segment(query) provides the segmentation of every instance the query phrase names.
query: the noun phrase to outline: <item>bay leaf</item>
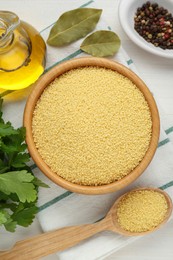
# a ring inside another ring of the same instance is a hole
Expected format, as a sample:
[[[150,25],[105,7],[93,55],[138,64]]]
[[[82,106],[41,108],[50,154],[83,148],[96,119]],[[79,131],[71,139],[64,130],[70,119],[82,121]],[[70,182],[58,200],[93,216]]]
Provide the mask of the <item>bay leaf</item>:
[[[48,37],[47,42],[49,45],[56,46],[62,46],[68,44],[81,38],[86,36],[87,34],[93,30],[98,22],[101,15],[102,11],[101,9],[87,8],[79,8],[63,13],[59,18],[52,28]]]
[[[120,39],[117,34],[111,31],[105,30],[99,30],[101,31],[97,31],[87,37],[82,43],[80,47],[80,49],[87,53],[92,55],[93,56],[102,57],[115,55],[114,54],[119,50],[121,43]]]

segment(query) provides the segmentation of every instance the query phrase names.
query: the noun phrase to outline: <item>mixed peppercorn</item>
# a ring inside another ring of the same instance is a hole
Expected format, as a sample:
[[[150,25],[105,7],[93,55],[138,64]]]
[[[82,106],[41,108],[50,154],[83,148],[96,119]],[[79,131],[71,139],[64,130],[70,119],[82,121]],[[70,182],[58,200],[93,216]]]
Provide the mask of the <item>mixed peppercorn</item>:
[[[171,13],[166,9],[162,7],[161,7],[156,3],[152,3],[148,1],[139,8],[137,10],[136,14],[134,18],[134,27],[137,32],[148,42],[152,43],[153,44],[157,47],[159,47],[163,49],[173,49],[173,17]]]

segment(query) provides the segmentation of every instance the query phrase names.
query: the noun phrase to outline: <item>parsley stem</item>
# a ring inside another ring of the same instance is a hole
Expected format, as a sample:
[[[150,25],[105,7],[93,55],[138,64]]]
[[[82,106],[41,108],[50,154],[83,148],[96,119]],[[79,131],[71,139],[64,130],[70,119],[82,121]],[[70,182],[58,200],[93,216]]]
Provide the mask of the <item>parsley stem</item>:
[[[2,92],[0,95],[0,97],[4,97],[4,96],[9,94],[13,92],[15,90],[9,90]]]
[[[9,169],[10,171],[10,167],[8,166],[6,167],[4,167],[4,168],[0,170],[0,174],[7,172]]]

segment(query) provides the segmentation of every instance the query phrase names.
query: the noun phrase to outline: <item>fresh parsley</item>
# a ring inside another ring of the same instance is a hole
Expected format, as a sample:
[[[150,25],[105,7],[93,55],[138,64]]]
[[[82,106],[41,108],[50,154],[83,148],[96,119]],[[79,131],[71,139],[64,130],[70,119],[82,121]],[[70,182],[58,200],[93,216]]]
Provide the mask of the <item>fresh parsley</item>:
[[[8,231],[14,232],[17,225],[25,227],[29,226],[32,222],[36,214],[38,209],[36,205],[37,200],[38,196],[38,186],[49,187],[38,179],[34,176],[30,168],[27,164],[29,162],[30,158],[29,154],[26,150],[27,146],[25,142],[25,128],[21,127],[15,130],[10,122],[5,122],[2,117],[2,105],[3,101],[0,97],[0,226],[4,226]]]

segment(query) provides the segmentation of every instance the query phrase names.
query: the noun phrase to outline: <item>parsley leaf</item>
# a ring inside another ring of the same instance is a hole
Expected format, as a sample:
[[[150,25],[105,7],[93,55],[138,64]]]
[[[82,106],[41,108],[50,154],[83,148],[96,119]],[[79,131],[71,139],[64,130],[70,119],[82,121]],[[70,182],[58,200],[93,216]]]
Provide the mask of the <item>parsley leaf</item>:
[[[0,122],[0,135],[1,137],[5,136],[16,135],[17,133],[16,129],[15,131],[14,128],[10,125],[12,124],[8,122],[5,124],[2,122]]]
[[[11,218],[9,219],[8,220],[4,225],[7,231],[14,232],[15,232],[16,226],[17,226],[17,222],[12,220]]]
[[[41,187],[49,188],[50,187],[39,179],[35,177],[33,181],[34,184]]]
[[[4,122],[2,115],[2,105],[3,101],[0,96],[0,226],[4,226],[8,231],[13,232],[15,231],[17,225],[20,225],[26,227],[31,224],[38,210],[36,204],[38,196],[38,186],[47,187],[47,185],[33,175],[31,168],[26,164],[30,159],[29,153],[27,151],[27,146],[25,142],[25,128],[23,127],[16,129],[12,126],[10,122]]]
[[[2,209],[0,209],[0,225],[6,223],[10,216],[8,212]]]
[[[34,178],[34,176],[26,171],[24,170],[20,171],[17,171],[9,172],[2,174],[0,174],[0,190],[6,194],[8,195],[11,193],[16,193],[18,197],[21,202],[26,202],[24,201],[32,202],[36,200],[37,196],[35,188],[33,184],[31,183]]]
[[[34,217],[38,210],[38,208],[33,204],[19,204],[19,206],[16,210],[12,216],[14,221],[16,221],[18,225],[20,225],[26,227],[32,223]]]
[[[30,157],[29,156],[28,154],[24,153],[25,154],[20,153],[18,154],[14,157],[11,165],[15,168],[20,168],[25,167],[25,163],[29,162]]]
[[[7,230],[11,232],[14,232],[16,227],[17,223],[15,220],[14,222],[9,213],[9,212],[3,209],[0,209],[0,225],[4,224],[4,225],[6,229]]]

